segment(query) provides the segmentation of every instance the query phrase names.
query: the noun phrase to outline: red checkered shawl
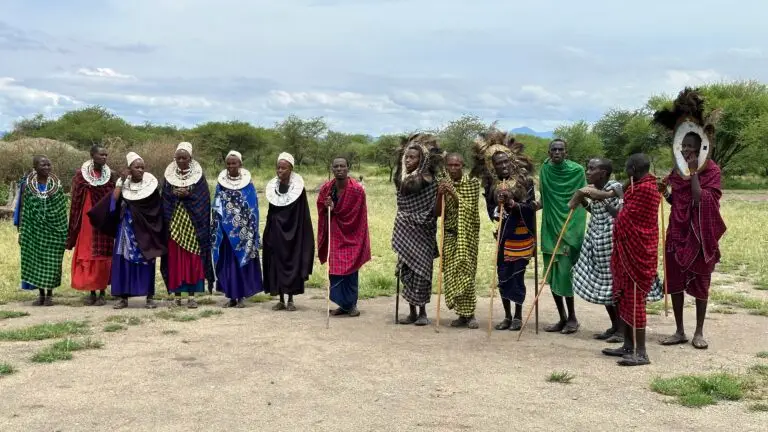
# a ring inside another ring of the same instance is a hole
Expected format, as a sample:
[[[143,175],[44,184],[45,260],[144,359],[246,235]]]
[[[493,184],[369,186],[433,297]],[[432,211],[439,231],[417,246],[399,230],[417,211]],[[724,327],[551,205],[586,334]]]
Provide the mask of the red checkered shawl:
[[[705,169],[698,175],[702,191],[698,207],[693,204],[691,182],[684,179],[674,170],[667,179],[672,186],[671,205],[671,211],[666,243],[668,250],[672,252],[678,264],[683,268],[702,274],[707,274],[712,272],[720,257],[719,240],[726,231],[726,226],[720,213],[719,201],[722,194],[721,187],[721,171],[716,163],[709,160]]]
[[[95,206],[103,197],[107,196],[113,192],[115,187],[115,175],[106,184],[97,187],[92,185],[85,180],[79,169],[72,180],[71,195],[71,202],[68,233],[66,243],[66,247],[69,251],[75,247],[81,227],[86,194],[89,190],[90,194],[91,206]],[[93,227],[92,253],[94,256],[111,257],[113,252],[114,238]]]
[[[627,190],[625,194],[623,207],[614,221],[613,234],[613,252],[611,258],[611,268],[615,269],[621,266],[626,273],[643,293],[648,292],[657,273],[659,232],[658,223],[658,211],[661,198],[653,175],[648,174]]]
[[[330,275],[348,275],[357,271],[367,262],[371,259],[370,241],[368,230],[366,197],[363,187],[353,179],[348,178],[347,185],[341,196],[336,193],[335,180],[329,181],[322,186],[317,197],[318,221],[318,255],[321,263],[326,263],[328,252],[328,240],[327,213],[324,203],[327,196],[336,196],[333,210],[331,214],[331,244]]]

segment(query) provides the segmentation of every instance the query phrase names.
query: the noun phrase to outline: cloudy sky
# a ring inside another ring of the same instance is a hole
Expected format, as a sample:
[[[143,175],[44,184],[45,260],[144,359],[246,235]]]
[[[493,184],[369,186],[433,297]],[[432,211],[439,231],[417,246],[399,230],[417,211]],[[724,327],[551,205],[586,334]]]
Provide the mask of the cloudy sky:
[[[292,113],[305,117],[325,116],[334,129],[375,134],[434,127],[469,112],[508,128],[527,126],[540,131],[581,119],[596,121],[606,108],[640,106],[652,94],[677,92],[682,86],[728,79],[768,79],[768,29],[762,21],[768,14],[768,3],[762,0],[696,1],[647,0],[642,2],[541,0],[69,0],[0,0],[0,130],[8,130],[16,119],[41,112],[51,117],[73,108],[102,104],[133,123],[148,121],[189,126],[202,121],[239,119],[268,126]]]

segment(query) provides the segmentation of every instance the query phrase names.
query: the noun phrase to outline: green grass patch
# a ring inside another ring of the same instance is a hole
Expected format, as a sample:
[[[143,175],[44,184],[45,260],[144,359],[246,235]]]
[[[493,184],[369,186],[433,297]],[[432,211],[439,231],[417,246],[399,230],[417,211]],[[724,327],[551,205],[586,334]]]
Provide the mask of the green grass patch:
[[[66,321],[61,322],[40,324],[23,328],[0,331],[0,340],[5,341],[33,341],[57,338],[70,335],[83,334],[88,331],[88,325],[86,322]]]
[[[200,312],[199,315],[202,318],[206,318],[214,316],[222,315],[224,313],[220,310],[212,309],[207,309]]]
[[[103,328],[103,331],[109,333],[114,332],[118,332],[126,329],[126,327],[121,324],[115,323],[110,323]]]
[[[660,315],[663,313],[664,309],[664,304],[663,300],[651,303],[647,303],[646,306],[646,310],[647,314],[652,315]]]
[[[26,312],[18,311],[12,311],[2,310],[4,311],[0,311],[0,320],[10,319],[24,317],[29,316],[30,314]]]
[[[742,377],[727,373],[716,373],[709,375],[685,375],[669,378],[655,378],[651,384],[651,390],[664,395],[675,397],[678,403],[687,407],[702,407],[708,405],[714,405],[719,400],[727,400],[732,401],[741,400],[749,387],[749,382]]]
[[[732,307],[728,306],[717,306],[710,308],[708,311],[709,313],[718,314],[732,315],[737,313],[736,309]]]
[[[118,315],[114,315],[105,319],[105,322],[123,324],[134,326],[142,324],[142,319],[138,317],[134,316]]]
[[[157,318],[167,320],[179,322],[188,322],[198,320],[199,316],[192,314],[182,314],[177,311],[168,310],[164,310],[156,313],[155,315]]]
[[[11,365],[7,363],[0,363],[0,377],[2,377],[10,375],[16,372],[16,369]]]
[[[555,371],[550,374],[547,379],[547,382],[556,383],[566,384],[570,384],[575,379],[575,375],[568,371]]]
[[[175,335],[179,333],[179,331],[177,330],[172,329],[169,329],[167,330],[162,331],[163,336],[164,335]]]
[[[264,294],[260,294],[252,296],[248,300],[249,302],[256,303],[263,303],[268,302],[272,300],[272,297],[268,295]]]
[[[768,403],[755,403],[749,406],[749,410],[753,412],[768,412]]]
[[[764,316],[768,316],[768,301],[752,297],[742,294],[720,291],[722,290],[713,290],[710,295],[710,301],[723,305],[737,307],[748,310],[750,314]]]
[[[759,358],[768,359],[768,351],[762,351],[760,352],[759,352],[755,355]]]
[[[214,305],[217,303],[215,299],[211,296],[206,296],[208,297],[203,297],[197,298],[196,302],[197,300],[198,305]]]
[[[72,353],[78,351],[97,349],[103,348],[103,343],[89,338],[81,340],[76,340],[67,338],[51,345],[34,354],[30,360],[35,363],[52,363],[58,361],[62,361],[71,360],[73,357]]]

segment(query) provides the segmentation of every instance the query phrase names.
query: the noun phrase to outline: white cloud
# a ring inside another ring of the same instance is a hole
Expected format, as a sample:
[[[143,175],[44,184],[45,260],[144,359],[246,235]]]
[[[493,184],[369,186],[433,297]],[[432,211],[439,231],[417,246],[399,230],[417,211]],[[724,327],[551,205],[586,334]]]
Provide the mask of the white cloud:
[[[110,68],[97,68],[93,69],[89,68],[81,68],[77,70],[77,74],[82,76],[98,78],[117,79],[128,79],[133,80],[137,79],[134,76],[120,73]]]
[[[739,57],[750,59],[759,59],[764,58],[764,53],[762,49],[757,47],[751,47],[747,48],[729,48],[728,52]]]
[[[18,81],[10,77],[0,77],[0,97],[6,98],[15,103],[24,103],[28,105],[39,105],[43,107],[49,106],[76,105],[80,102],[71,97],[61,94],[49,91],[28,87],[18,84]]]
[[[537,102],[550,105],[554,105],[558,104],[563,100],[560,96],[547,90],[543,87],[538,85],[525,85],[521,87],[520,92],[523,96],[527,97]]]
[[[88,98],[149,107],[175,108],[182,109],[191,109],[212,108],[219,104],[204,97],[184,95],[157,96],[140,94],[97,93],[89,93]]]
[[[687,86],[695,86],[702,85],[719,81],[726,79],[726,77],[720,73],[711,69],[705,70],[670,70],[666,71],[666,78],[665,82],[666,90],[675,92],[681,90]]]

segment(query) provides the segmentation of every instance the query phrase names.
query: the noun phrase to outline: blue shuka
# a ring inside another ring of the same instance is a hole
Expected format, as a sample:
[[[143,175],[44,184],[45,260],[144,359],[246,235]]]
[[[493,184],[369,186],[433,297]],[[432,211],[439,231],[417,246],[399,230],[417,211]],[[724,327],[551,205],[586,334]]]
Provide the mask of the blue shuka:
[[[259,224],[259,211],[257,194],[254,185],[250,183],[241,189],[229,189],[217,183],[212,209],[212,256],[217,280],[216,284],[217,290],[222,292],[230,299],[235,300],[249,297],[263,290],[258,251],[260,239],[258,234]]]

